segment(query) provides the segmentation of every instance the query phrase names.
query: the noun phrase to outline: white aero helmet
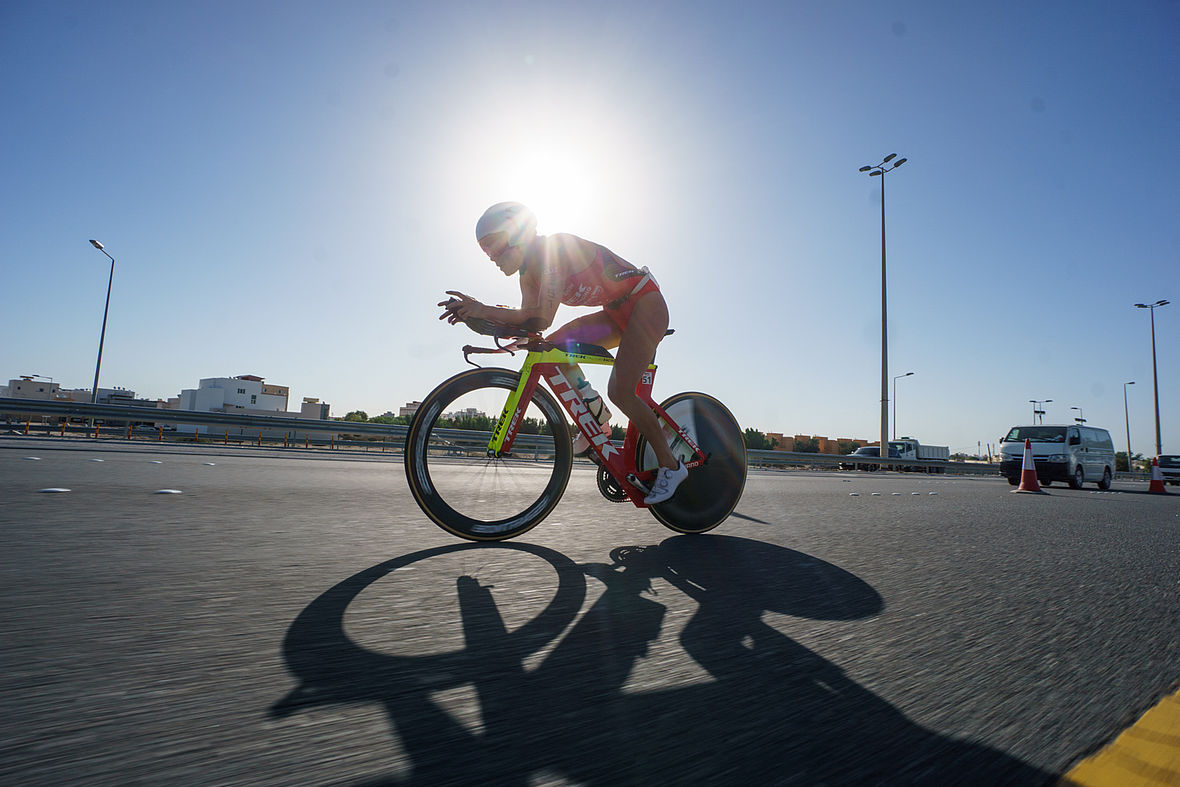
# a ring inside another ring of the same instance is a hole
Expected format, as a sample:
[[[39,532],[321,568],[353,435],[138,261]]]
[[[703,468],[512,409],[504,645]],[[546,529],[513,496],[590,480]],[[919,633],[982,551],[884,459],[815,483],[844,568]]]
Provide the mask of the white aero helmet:
[[[529,208],[519,202],[502,202],[489,207],[478,220],[476,227],[476,237],[477,241],[497,232],[507,232],[510,246],[520,246],[530,231],[536,231],[536,217]]]

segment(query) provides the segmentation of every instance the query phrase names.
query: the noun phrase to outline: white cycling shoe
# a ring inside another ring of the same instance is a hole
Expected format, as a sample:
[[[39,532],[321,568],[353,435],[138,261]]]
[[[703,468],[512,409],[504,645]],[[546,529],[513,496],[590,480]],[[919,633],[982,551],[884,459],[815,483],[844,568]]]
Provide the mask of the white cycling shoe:
[[[648,505],[658,504],[671,498],[675,493],[678,486],[688,477],[688,469],[681,459],[676,469],[670,469],[662,466],[658,469],[651,493],[645,497],[644,502]]]

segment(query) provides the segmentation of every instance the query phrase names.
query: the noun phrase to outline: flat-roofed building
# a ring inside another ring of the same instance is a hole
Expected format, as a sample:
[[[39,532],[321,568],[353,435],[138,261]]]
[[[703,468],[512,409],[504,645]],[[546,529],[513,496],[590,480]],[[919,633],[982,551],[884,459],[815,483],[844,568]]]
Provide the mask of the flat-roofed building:
[[[298,412],[287,412],[290,387],[265,383],[265,378],[254,375],[241,375],[233,377],[202,378],[197,388],[181,390],[174,409],[203,412],[326,420],[330,418],[330,405],[312,397],[304,397]],[[282,430],[216,426],[202,426],[194,424],[177,424],[177,432],[225,433],[229,436],[254,436],[260,434],[267,439],[286,434],[295,436],[292,430]],[[326,437],[328,433],[311,432],[312,437]]]

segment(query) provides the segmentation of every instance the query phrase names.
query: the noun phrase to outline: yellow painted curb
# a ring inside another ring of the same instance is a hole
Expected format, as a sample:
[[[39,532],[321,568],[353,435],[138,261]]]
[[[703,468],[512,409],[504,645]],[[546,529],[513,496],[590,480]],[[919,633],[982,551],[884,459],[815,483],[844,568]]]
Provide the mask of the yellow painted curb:
[[[1082,761],[1062,777],[1060,787],[1174,787],[1180,784],[1180,690],[1163,699],[1105,748]]]

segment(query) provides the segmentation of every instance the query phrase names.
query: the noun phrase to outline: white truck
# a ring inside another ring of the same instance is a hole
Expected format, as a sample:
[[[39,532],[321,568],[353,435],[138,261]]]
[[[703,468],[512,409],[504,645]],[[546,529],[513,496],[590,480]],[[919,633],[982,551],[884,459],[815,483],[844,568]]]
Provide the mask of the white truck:
[[[946,469],[940,464],[949,460],[950,452],[948,446],[940,446],[924,445],[912,437],[904,437],[889,442],[890,448],[896,450],[901,460],[909,460],[914,463],[901,466],[900,470],[931,473],[943,473]]]

